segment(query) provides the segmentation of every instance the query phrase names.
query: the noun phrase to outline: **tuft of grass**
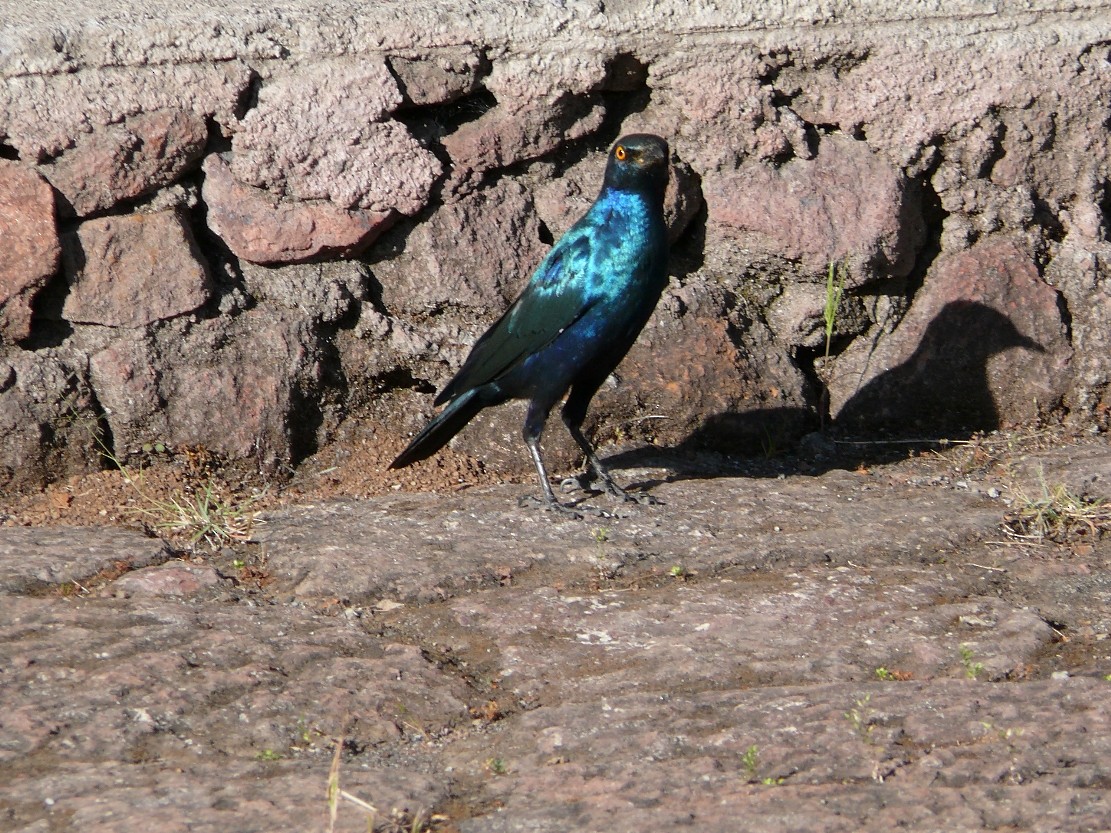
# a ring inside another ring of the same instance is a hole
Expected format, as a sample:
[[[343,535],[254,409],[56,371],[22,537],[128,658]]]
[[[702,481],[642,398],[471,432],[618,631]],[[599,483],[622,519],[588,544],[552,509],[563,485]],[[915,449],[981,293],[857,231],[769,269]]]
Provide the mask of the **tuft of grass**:
[[[192,496],[179,492],[163,499],[147,495],[129,478],[128,483],[134,486],[145,501],[131,511],[143,519],[150,527],[158,532],[186,538],[192,547],[204,541],[213,551],[235,542],[248,540],[258,515],[249,508],[262,498],[261,494],[251,496],[240,503],[222,499],[211,481],[207,482]]]
[[[877,667],[874,672],[877,679],[881,681],[894,681],[896,678],[892,672],[885,667]]]
[[[1039,474],[1040,486],[1040,495],[1032,496],[1020,489],[1014,489],[1015,496],[1014,509],[1004,517],[1004,527],[1009,534],[1018,537],[1050,540],[1063,542],[1079,535],[1089,535],[1094,538],[1106,533],[1111,533],[1111,501],[1075,495],[1062,484],[1050,485],[1045,481],[1044,471]]]
[[[167,497],[157,496],[146,488],[142,466],[136,472],[121,462],[98,437],[101,455],[121,473],[126,484],[134,490],[139,501],[137,505],[127,510],[156,534],[185,539],[192,548],[204,541],[213,551],[233,543],[249,539],[254,525],[262,522],[257,519],[258,513],[250,508],[265,497],[266,490],[240,500],[224,498],[215,482],[210,478],[189,494],[181,488]],[[154,449],[165,451],[165,447],[159,442]]]
[[[844,286],[847,274],[847,267],[834,261],[830,261],[827,274],[825,302],[823,312],[825,339],[824,349],[825,371],[829,370],[828,364],[832,347],[832,338],[836,327],[837,317],[844,294]],[[821,430],[825,431],[829,413],[830,392],[828,379],[825,373],[819,373],[822,384],[819,407]]]

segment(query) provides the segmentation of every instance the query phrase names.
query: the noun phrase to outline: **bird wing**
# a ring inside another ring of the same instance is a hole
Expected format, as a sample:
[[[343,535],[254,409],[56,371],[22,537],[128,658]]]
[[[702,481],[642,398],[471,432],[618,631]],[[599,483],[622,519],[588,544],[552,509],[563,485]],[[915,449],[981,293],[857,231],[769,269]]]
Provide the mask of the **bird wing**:
[[[565,234],[537,269],[524,291],[496,323],[476,342],[462,368],[437,397],[434,404],[439,405],[469,390],[496,379],[526,358],[542,349],[585,314],[601,297],[586,276],[590,270],[592,247],[589,233],[585,226],[578,224]]]

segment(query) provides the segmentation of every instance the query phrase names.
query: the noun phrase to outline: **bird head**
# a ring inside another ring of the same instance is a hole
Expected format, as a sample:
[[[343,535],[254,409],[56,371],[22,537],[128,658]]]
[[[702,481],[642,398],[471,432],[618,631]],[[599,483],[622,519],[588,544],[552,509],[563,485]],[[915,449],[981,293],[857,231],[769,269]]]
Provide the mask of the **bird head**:
[[[644,192],[662,199],[668,180],[669,149],[666,140],[651,134],[631,134],[621,137],[610,150],[602,189],[611,188]]]

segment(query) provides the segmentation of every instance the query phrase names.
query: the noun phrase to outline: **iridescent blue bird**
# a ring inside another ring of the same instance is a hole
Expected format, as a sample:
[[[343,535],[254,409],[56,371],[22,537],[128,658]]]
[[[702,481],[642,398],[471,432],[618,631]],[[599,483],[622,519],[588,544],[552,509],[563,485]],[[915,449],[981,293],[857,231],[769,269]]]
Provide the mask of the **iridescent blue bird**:
[[[389,466],[397,469],[431,456],[451,439],[482,409],[516,398],[530,401],[522,435],[537,471],[549,509],[575,514],[556,500],[538,446],[549,412],[564,395],[568,395],[560,415],[606,492],[625,501],[635,499],[616,484],[581,429],[589,403],[604,381],[622,360],[649,319],[667,283],[668,238],[662,207],[668,178],[668,143],[649,134],[630,134],[620,139],[610,150],[600,194],[584,216],[569,229],[545,257],[516,301],[478,340],[458,373],[437,396],[434,405],[448,404]]]

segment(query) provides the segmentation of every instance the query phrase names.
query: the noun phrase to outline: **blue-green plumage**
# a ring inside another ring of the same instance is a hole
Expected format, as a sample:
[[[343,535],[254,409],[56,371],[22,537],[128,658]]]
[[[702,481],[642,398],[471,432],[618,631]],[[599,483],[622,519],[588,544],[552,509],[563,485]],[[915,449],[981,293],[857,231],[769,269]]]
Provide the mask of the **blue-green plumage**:
[[[512,399],[527,399],[530,403],[523,433],[550,507],[562,508],[556,501],[539,453],[538,442],[550,409],[570,390],[561,417],[609,493],[626,497],[601,464],[581,430],[589,401],[627,352],[651,314],[667,282],[667,232],[663,215],[663,199],[668,177],[668,149],[665,140],[644,133],[622,137],[610,152],[601,192],[587,213],[559,240],[539,266],[523,292],[500,319],[477,341],[462,368],[434,400],[448,405],[413,440],[390,467],[399,468],[433,455],[482,409]]]

